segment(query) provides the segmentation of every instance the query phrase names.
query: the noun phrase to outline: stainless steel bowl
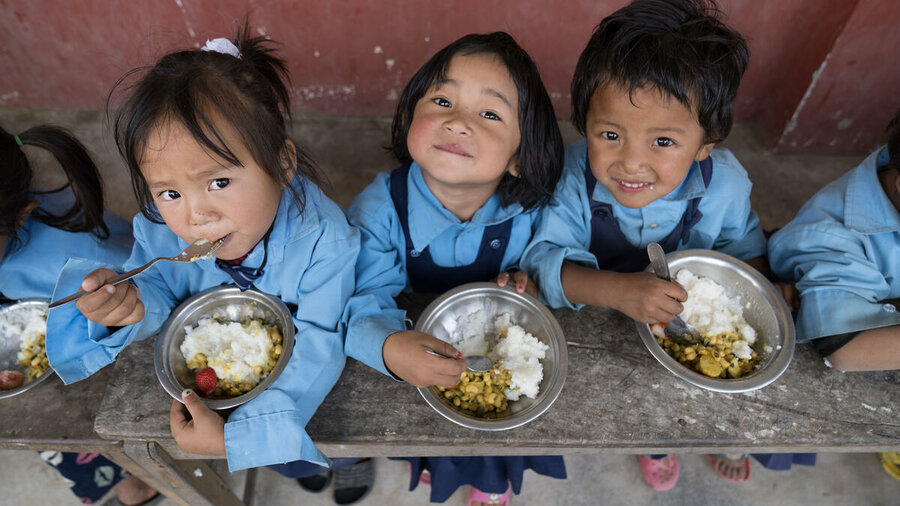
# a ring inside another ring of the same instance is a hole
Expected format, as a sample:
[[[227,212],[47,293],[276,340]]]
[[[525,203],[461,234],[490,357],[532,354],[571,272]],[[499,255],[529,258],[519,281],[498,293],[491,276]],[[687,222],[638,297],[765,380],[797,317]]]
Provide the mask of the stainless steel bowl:
[[[26,374],[26,368],[18,364],[17,357],[18,353],[21,349],[19,336],[0,336],[0,370],[14,370]],[[0,315],[15,320],[16,314],[29,309],[43,309],[46,313],[49,300],[45,299],[25,299],[0,308]],[[0,399],[11,397],[21,394],[33,388],[54,374],[54,369],[50,368],[38,377],[17,388],[8,390],[0,390]]]
[[[680,378],[696,386],[717,392],[736,393],[757,390],[775,381],[787,368],[793,356],[795,344],[795,330],[790,310],[775,287],[760,273],[742,261],[722,253],[708,250],[692,249],[670,253],[666,256],[673,279],[679,270],[686,269],[699,276],[708,277],[723,286],[729,297],[739,297],[744,308],[743,317],[757,332],[758,339],[753,348],[760,356],[760,362],[755,371],[746,376],[735,379],[712,378],[696,372],[683,365],[666,353],[653,336],[648,325],[644,323],[637,323],[637,329],[644,343],[653,356],[666,368]]]
[[[195,326],[201,318],[210,316],[217,310],[223,309],[227,306],[251,304],[253,308],[252,317],[262,319],[268,325],[275,325],[283,336],[283,351],[271,373],[250,391],[236,397],[224,399],[203,399],[209,408],[218,410],[236,407],[254,398],[271,385],[284,369],[291,356],[294,340],[294,325],[289,310],[280,299],[252,289],[243,292],[233,285],[224,285],[209,289],[192,296],[176,308],[162,327],[157,337],[154,359],[157,376],[162,386],[175,399],[182,402],[181,393],[185,388],[195,388],[194,376],[188,369],[180,348],[185,336],[185,327]]]
[[[549,347],[543,361],[543,377],[537,397],[533,400],[523,396],[517,401],[509,402],[509,408],[505,413],[487,418],[478,416],[455,407],[443,397],[436,387],[419,388],[419,392],[432,408],[447,419],[468,428],[493,431],[506,430],[521,426],[535,419],[547,410],[559,396],[565,381],[568,362],[566,343],[562,330],[552,313],[534,297],[517,293],[512,286],[501,288],[495,283],[472,283],[457,287],[443,294],[426,307],[416,324],[415,329],[449,342],[458,318],[466,316],[477,311],[485,311],[486,321],[492,324],[494,316],[509,312],[512,324],[519,325]]]

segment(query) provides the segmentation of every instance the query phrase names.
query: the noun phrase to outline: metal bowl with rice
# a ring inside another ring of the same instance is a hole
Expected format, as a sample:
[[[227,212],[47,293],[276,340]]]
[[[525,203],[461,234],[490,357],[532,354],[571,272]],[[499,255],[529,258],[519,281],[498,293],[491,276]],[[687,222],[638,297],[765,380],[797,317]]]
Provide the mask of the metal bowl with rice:
[[[543,378],[540,383],[539,392],[534,400],[523,396],[518,401],[510,401],[508,410],[499,414],[492,413],[482,417],[456,407],[445,398],[436,387],[419,388],[420,394],[432,408],[447,419],[464,427],[480,430],[497,431],[510,429],[524,425],[541,415],[555,402],[565,384],[568,362],[566,342],[561,328],[552,313],[538,299],[526,294],[518,294],[512,286],[500,287],[495,283],[484,282],[462,285],[443,294],[429,304],[418,319],[415,330],[435,336],[445,341],[452,342],[460,319],[481,311],[485,320],[485,335],[491,337],[494,333],[492,321],[497,316],[508,312],[512,324],[520,326],[549,347],[543,360]]]
[[[25,299],[0,307],[0,319],[7,321],[14,326],[26,327],[28,318],[34,309],[42,310],[46,316],[49,301],[45,299]],[[27,377],[26,367],[18,363],[18,355],[22,348],[20,335],[0,335],[0,370],[9,370],[19,372]],[[0,399],[12,397],[23,393],[33,388],[54,374],[53,368],[49,368],[38,377],[30,381],[26,381],[20,386],[7,390],[0,390]]]
[[[174,399],[181,401],[181,392],[187,388],[195,388],[194,375],[188,368],[180,348],[185,338],[185,328],[196,326],[201,319],[211,317],[214,313],[229,314],[228,308],[239,305],[251,312],[250,317],[262,320],[266,326],[275,326],[283,337],[282,352],[271,372],[250,391],[235,397],[220,399],[204,398],[204,402],[212,409],[217,410],[233,408],[251,400],[271,385],[284,369],[291,356],[295,334],[294,324],[289,310],[280,299],[252,289],[243,292],[234,285],[224,285],[206,290],[187,299],[173,311],[160,330],[156,343],[154,359],[157,376],[162,386]],[[231,321],[243,321],[235,317]]]
[[[743,308],[743,318],[757,333],[757,342],[751,347],[760,355],[760,362],[754,370],[745,376],[734,379],[712,378],[691,370],[669,355],[658,343],[648,324],[636,323],[638,332],[649,351],[664,367],[680,378],[698,387],[724,393],[736,393],[757,390],[775,381],[787,368],[793,356],[795,343],[795,330],[790,310],[778,291],[770,281],[749,265],[724,253],[708,250],[692,249],[670,253],[666,257],[673,279],[679,270],[686,269],[698,276],[707,277],[724,287],[728,297],[739,297]]]

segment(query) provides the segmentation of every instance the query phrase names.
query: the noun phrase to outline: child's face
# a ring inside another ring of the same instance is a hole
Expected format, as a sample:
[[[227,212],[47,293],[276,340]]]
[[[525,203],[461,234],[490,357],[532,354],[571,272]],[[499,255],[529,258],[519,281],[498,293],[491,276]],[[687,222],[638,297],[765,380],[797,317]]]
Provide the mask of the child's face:
[[[167,226],[179,237],[189,243],[202,239],[213,241],[227,236],[226,240],[214,255],[222,259],[235,259],[247,254],[261,240],[274,220],[280,201],[282,189],[257,163],[231,128],[217,128],[224,141],[244,166],[234,166],[204,149],[183,127],[177,124],[168,124],[156,129],[149,137],[140,166],[158,209]]]
[[[407,138],[407,145],[411,156],[422,168],[426,182],[435,193],[440,193],[438,188],[470,190],[480,188],[493,192],[506,172],[516,174],[520,141],[517,88],[501,60],[492,54],[455,55],[448,65],[445,82],[428,90],[416,105]]]
[[[707,158],[714,144],[705,142],[705,132],[692,111],[677,100],[646,88],[636,89],[630,96],[628,90],[616,85],[607,85],[597,89],[591,99],[586,120],[587,148],[592,171],[597,180],[612,193],[618,203],[629,208],[641,208],[666,195],[679,186],[686,176],[693,162]]]

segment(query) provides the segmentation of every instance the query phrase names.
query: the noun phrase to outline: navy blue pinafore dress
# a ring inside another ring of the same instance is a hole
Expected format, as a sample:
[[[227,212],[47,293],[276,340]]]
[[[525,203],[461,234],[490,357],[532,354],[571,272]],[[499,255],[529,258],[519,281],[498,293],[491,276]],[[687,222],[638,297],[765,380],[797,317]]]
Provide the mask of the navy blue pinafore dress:
[[[429,470],[431,477],[431,488],[430,501],[435,502],[445,502],[461,485],[471,485],[484,492],[491,493],[504,493],[510,485],[515,493],[520,493],[524,471],[529,468],[540,474],[561,479],[567,478],[562,456],[508,456],[504,457],[407,457],[400,459],[411,463],[410,491],[416,489],[422,470]],[[476,260],[469,265],[453,267],[442,267],[435,264],[427,248],[417,251],[412,244],[408,224],[407,184],[409,165],[393,170],[390,179],[390,193],[404,232],[406,243],[405,249],[407,272],[414,292],[440,293],[465,283],[491,280],[500,273],[502,260],[509,241],[513,218],[485,228]]]
[[[592,215],[591,222],[591,231],[590,252],[595,255],[600,269],[626,273],[643,271],[650,262],[646,250],[631,245],[622,232],[614,216],[610,204],[596,201],[591,198],[597,183],[588,163],[584,175]],[[666,254],[678,250],[679,244],[689,241],[691,230],[703,217],[699,207],[702,196],[691,199],[680,221],[669,235],[659,242]],[[786,454],[752,454],[753,457],[765,467],[772,470],[788,470],[792,464],[815,465],[815,453],[788,453]],[[712,156],[699,163],[704,186],[708,187],[712,177],[713,167]],[[653,458],[661,458],[666,455],[652,455]]]

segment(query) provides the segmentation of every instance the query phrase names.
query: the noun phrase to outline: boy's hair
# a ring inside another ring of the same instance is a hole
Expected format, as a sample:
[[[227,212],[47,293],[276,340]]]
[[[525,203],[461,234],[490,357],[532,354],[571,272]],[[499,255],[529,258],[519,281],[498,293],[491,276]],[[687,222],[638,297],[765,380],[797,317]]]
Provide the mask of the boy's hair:
[[[246,19],[232,41],[240,52],[240,57],[199,49],[179,51],[165,55],[151,67],[143,67],[130,71],[117,82],[107,102],[124,81],[136,73],[146,72],[139,82],[128,90],[132,92],[115,116],[115,137],[118,148],[129,168],[134,191],[143,215],[155,223],[163,222],[153,203],[153,196],[140,170],[140,165],[149,136],[154,129],[170,122],[176,122],[186,129],[199,144],[212,153],[237,166],[244,165],[224,142],[222,133],[215,128],[214,117],[224,120],[237,134],[261,168],[284,188],[289,188],[301,209],[304,205],[304,195],[291,186],[293,175],[299,173],[318,183],[321,179],[314,163],[298,146],[296,160],[290,160],[296,171],[287,174],[282,168],[287,154],[285,146],[290,118],[289,76],[284,61],[276,56],[270,39],[251,36],[249,23]]]
[[[733,119],[733,104],[743,74],[749,62],[749,50],[743,37],[719,20],[720,12],[714,0],[637,0],[603,19],[597,27],[578,61],[572,83],[573,123],[581,134],[586,135],[586,119],[592,96],[599,87],[610,85],[621,86],[632,94],[635,89],[648,87],[673,97],[692,111],[696,111],[699,123],[704,128],[707,142],[718,142],[725,139],[730,131]]]
[[[497,189],[502,206],[518,203],[525,209],[548,202],[560,177],[564,153],[562,138],[550,98],[542,82],[536,66],[529,56],[505,31],[486,34],[469,34],[453,42],[436,53],[415,73],[401,94],[392,123],[392,152],[402,164],[413,161],[407,146],[407,138],[416,105],[431,87],[445,81],[447,69],[454,55],[492,54],[503,62],[517,88],[518,106],[518,122],[521,138],[518,150],[519,178],[508,173],[502,178]]]
[[[889,123],[887,129],[887,147],[890,160],[889,164],[898,171],[900,171],[900,110],[898,110],[895,116]]]
[[[83,144],[64,128],[47,125],[33,127],[18,135],[18,142],[13,134],[0,127],[0,233],[18,242],[17,232],[22,212],[33,199],[35,194],[57,192],[69,187],[75,196],[73,206],[61,215],[55,215],[39,207],[31,214],[35,219],[51,227],[77,233],[90,232],[100,240],[109,237],[109,230],[103,219],[103,189],[99,172]],[[37,191],[31,188],[33,172],[29,162],[19,142],[23,145],[39,147],[51,153],[65,172],[68,182],[57,190]]]

